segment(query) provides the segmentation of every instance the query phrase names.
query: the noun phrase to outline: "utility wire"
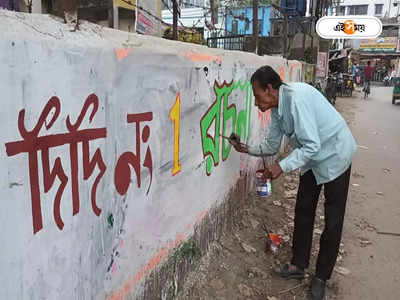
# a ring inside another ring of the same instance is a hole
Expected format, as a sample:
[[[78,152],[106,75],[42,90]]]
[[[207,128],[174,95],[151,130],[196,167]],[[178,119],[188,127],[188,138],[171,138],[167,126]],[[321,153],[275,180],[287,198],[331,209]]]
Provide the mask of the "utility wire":
[[[201,8],[202,8],[205,10],[207,10],[207,13],[204,13],[204,16],[199,18],[196,22],[192,27],[188,27],[183,24],[179,18],[178,19],[179,22],[184,29],[193,29],[195,26],[196,25],[200,23],[203,18],[205,19],[207,15],[210,11],[210,7],[200,6],[195,6]],[[166,8],[173,14],[173,12],[166,1],[167,0],[162,0],[163,3]],[[221,31],[222,30],[230,34],[233,34],[233,32],[231,32],[223,28],[218,29]],[[168,24],[169,26],[172,24]]]
[[[133,6],[138,9],[143,11],[147,14],[151,16],[158,21],[165,25],[171,25],[165,22],[159,17],[155,15],[151,12],[139,5],[130,3],[130,2],[128,3],[127,1],[128,4]]]
[[[165,3],[165,0],[162,0],[163,3],[168,9],[171,13],[173,16],[174,14],[173,10],[169,7],[168,3]],[[192,29],[190,28],[185,26],[179,18],[178,16],[178,21],[181,25],[181,27],[188,29]],[[166,23],[170,26],[172,25],[170,24]]]

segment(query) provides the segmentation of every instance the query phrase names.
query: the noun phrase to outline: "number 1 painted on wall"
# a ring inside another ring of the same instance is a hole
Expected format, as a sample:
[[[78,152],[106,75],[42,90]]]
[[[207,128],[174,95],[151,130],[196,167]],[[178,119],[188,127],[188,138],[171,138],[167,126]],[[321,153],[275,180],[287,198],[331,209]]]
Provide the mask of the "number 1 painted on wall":
[[[172,170],[172,174],[173,176],[180,172],[181,170],[181,166],[179,162],[180,152],[179,144],[180,136],[180,93],[178,93],[176,100],[173,106],[170,111],[169,115],[172,122],[174,122],[174,165]]]

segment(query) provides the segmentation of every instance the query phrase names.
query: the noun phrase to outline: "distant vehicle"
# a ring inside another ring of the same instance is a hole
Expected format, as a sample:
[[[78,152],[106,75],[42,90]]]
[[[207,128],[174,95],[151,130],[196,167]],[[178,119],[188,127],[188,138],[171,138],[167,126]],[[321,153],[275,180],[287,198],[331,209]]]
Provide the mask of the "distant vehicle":
[[[389,86],[391,81],[391,79],[389,75],[390,74],[386,74],[383,79],[383,82],[384,86]]]
[[[336,79],[334,76],[330,75],[325,79],[319,79],[315,82],[314,87],[323,94],[326,99],[333,105],[335,105],[336,99]]]
[[[393,86],[394,84],[392,99],[392,104],[395,104],[396,100],[399,99],[400,99],[400,77],[396,77],[394,78],[393,79]]]

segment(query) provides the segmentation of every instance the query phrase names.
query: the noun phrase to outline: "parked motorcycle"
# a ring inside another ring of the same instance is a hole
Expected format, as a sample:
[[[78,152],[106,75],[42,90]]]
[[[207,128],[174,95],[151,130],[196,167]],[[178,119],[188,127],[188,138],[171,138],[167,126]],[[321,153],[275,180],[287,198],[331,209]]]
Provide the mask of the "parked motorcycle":
[[[344,79],[344,95],[347,96],[351,97],[354,87],[354,76],[349,74],[345,74],[343,75]]]
[[[329,102],[333,105],[335,105],[336,97],[336,77],[329,75],[327,79],[319,79],[315,82],[314,87],[322,93]]]
[[[345,81],[342,73],[337,73],[336,76],[337,76],[336,85],[336,94],[340,96],[341,97],[343,97],[345,88]]]
[[[329,102],[333,105],[335,105],[336,100],[336,96],[337,88],[336,89],[337,83],[337,78],[335,75],[331,74],[329,74],[327,80],[327,84],[325,90],[325,95]]]

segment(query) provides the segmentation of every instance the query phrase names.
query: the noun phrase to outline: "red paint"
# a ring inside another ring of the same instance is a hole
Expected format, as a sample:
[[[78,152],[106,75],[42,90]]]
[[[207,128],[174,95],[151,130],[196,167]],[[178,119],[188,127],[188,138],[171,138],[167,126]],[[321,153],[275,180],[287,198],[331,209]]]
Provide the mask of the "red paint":
[[[264,112],[261,112],[259,109],[258,113],[258,117],[261,122],[261,129],[264,130],[266,126],[270,121],[270,110],[268,110]]]
[[[115,48],[115,51],[118,61],[120,61],[127,57],[130,53],[132,49],[130,48]]]
[[[141,139],[145,144],[148,140],[150,135],[150,127],[146,124],[141,135],[140,124],[142,122],[151,121],[153,118],[153,112],[145,112],[147,113],[131,114],[127,114],[127,123],[135,123],[136,131],[136,153],[128,152],[123,153],[118,160],[115,168],[114,179],[114,183],[117,190],[120,195],[124,195],[127,193],[131,180],[131,171],[130,166],[132,166],[136,175],[138,189],[141,187]],[[150,183],[147,192],[148,195],[152,183],[153,165],[150,147],[148,145],[146,152],[143,166],[149,170],[150,176]]]
[[[100,172],[96,178],[91,191],[91,197],[93,210],[96,215],[99,215],[101,211],[96,204],[96,191],[98,183],[104,174],[106,169],[100,150],[96,150],[91,160],[89,150],[89,141],[106,137],[106,128],[86,129],[78,130],[90,106],[94,107],[89,118],[89,123],[93,120],[98,108],[98,99],[95,94],[91,94],[86,100],[76,123],[71,124],[69,115],[67,118],[66,123],[69,133],[48,135],[39,137],[39,133],[43,126],[48,130],[51,129],[55,122],[59,118],[61,108],[60,101],[57,97],[52,97],[45,106],[34,129],[29,132],[25,126],[25,109],[20,110],[18,118],[18,127],[23,140],[6,143],[6,151],[8,156],[13,156],[22,153],[28,153],[29,172],[31,192],[33,227],[33,232],[37,234],[43,227],[39,182],[37,152],[41,150],[44,190],[46,194],[52,187],[57,177],[61,183],[58,188],[54,201],[54,207],[53,212],[55,221],[59,229],[63,229],[64,224],[61,217],[60,210],[61,199],[68,180],[63,168],[60,157],[56,158],[53,166],[51,167],[49,156],[49,149],[66,144],[70,144],[71,174],[72,195],[73,203],[73,216],[79,212],[78,164],[78,158],[77,147],[78,143],[83,143],[83,163],[84,179],[87,180],[91,175],[96,165],[98,165]],[[51,116],[50,122],[45,121]]]
[[[187,56],[191,61],[196,62],[210,62],[214,61],[220,64],[222,63],[222,59],[220,56],[210,55],[202,53],[198,53],[190,52]]]

